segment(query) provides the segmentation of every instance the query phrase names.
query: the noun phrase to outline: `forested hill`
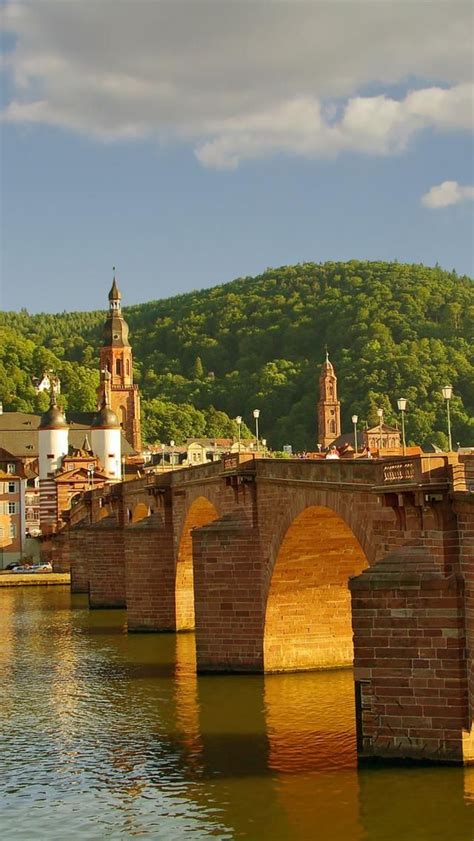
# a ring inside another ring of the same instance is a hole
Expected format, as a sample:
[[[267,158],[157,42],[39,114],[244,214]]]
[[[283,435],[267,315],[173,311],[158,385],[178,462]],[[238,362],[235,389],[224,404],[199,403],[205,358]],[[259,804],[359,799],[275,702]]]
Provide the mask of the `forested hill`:
[[[383,406],[387,422],[396,422],[396,397],[407,397],[407,437],[415,443],[446,445],[446,419],[441,387],[449,382],[455,388],[452,403],[453,441],[474,446],[474,282],[437,268],[395,263],[350,261],[346,263],[304,264],[268,270],[258,277],[241,279],[209,289],[124,308],[134,352],[136,378],[143,395],[144,432],[147,440],[180,440],[190,435],[227,434],[233,430],[228,418],[239,414],[252,427],[252,409],[259,407],[261,433],[275,449],[289,442],[299,449],[315,447],[317,384],[326,344],[337,372],[344,430],[351,430],[351,414],[357,413],[362,423],[376,424],[376,407]],[[43,408],[45,395],[36,396],[30,378],[52,367],[62,379],[65,401],[70,409],[93,409],[98,375],[98,353],[105,312],[32,316],[25,312],[0,314],[0,396],[6,410],[37,410]],[[125,301],[134,279],[118,278]]]

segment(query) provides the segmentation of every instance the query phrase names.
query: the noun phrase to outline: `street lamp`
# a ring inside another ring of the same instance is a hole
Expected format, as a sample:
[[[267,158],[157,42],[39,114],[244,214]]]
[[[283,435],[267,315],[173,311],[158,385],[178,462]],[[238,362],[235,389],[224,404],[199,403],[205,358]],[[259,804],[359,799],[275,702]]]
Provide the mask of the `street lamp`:
[[[253,416],[255,420],[256,432],[256,445],[257,453],[259,450],[259,426],[258,421],[260,413],[260,409],[254,409],[253,412]]]
[[[241,432],[242,416],[237,416],[235,420],[238,426],[238,451],[240,454],[241,448]]]
[[[161,460],[162,471],[164,471],[165,465],[164,461],[165,449],[165,444],[163,443],[160,444],[162,453]]]
[[[377,415],[379,418],[379,424],[380,444],[380,450],[382,450],[383,438],[383,409],[378,407],[377,411]]]
[[[174,450],[175,442],[174,440],[170,440],[171,454],[171,468],[173,471],[174,467]]]
[[[266,450],[267,440],[264,438],[262,438],[262,444],[264,456],[265,458]]]
[[[404,417],[406,408],[407,400],[403,398],[399,398],[397,401],[398,408],[401,413],[402,430],[402,434],[403,456],[407,455],[406,454],[406,449],[405,426],[405,421]]]
[[[448,451],[451,452],[452,450],[451,424],[450,417],[450,398],[451,400],[453,390],[451,386],[447,385],[442,388],[443,397],[446,401],[447,415],[448,441]]]
[[[358,450],[357,434],[357,430],[358,416],[359,415],[356,414],[352,415],[352,422],[354,426],[354,448],[356,454]]]

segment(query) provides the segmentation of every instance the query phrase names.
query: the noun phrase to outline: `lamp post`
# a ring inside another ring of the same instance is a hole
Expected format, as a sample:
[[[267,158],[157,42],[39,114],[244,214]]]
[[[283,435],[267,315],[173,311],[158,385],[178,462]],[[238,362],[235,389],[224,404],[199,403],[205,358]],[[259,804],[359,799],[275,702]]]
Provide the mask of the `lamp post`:
[[[260,410],[258,409],[254,409],[253,412],[253,416],[255,420],[256,432],[256,447],[257,453],[259,450],[259,425],[258,421],[259,421]]]
[[[242,416],[237,416],[236,419],[235,418],[238,428],[238,451],[240,454],[241,448],[241,432]]]
[[[379,423],[380,445],[380,450],[382,450],[383,438],[383,410],[384,409],[381,408],[377,409],[377,414],[379,418]]]
[[[354,448],[356,454],[358,450],[357,431],[358,416],[359,415],[356,414],[352,415],[352,421],[354,428]]]
[[[174,467],[174,450],[175,442],[174,440],[170,440],[171,454],[171,468],[173,471]]]
[[[165,444],[163,443],[161,443],[161,453],[162,451],[161,460],[162,472],[164,471],[165,465],[164,459],[165,451]]]
[[[406,449],[405,426],[405,419],[404,419],[407,401],[407,400],[403,398],[399,398],[397,401],[398,408],[401,413],[402,432],[402,436],[403,456],[407,455],[406,454]]]
[[[264,438],[262,438],[262,443],[264,458],[266,454],[266,450],[267,440]]]
[[[448,451],[451,452],[452,450],[451,424],[450,417],[450,398],[451,400],[453,390],[451,386],[447,385],[442,388],[443,397],[446,401],[447,417],[448,441]]]

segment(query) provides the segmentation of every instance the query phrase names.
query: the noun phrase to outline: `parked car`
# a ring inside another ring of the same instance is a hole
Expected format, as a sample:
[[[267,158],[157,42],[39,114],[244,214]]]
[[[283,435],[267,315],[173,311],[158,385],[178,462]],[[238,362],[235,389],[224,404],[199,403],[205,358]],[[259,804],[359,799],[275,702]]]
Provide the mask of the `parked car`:
[[[41,563],[37,564],[32,564],[24,565],[18,564],[14,566],[11,570],[12,572],[17,573],[23,574],[30,573],[37,573],[52,572],[52,565],[49,563]]]

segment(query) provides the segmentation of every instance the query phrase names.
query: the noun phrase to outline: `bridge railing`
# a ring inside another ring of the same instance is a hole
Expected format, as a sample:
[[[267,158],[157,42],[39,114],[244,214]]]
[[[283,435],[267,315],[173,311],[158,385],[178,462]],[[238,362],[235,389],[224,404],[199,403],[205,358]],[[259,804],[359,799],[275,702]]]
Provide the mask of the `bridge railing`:
[[[416,478],[416,471],[414,462],[409,461],[406,462],[383,465],[383,479],[384,483],[397,482],[395,483],[406,482],[413,482]]]
[[[456,454],[421,454],[408,459],[396,460],[381,464],[383,484],[402,484],[406,483],[429,484],[447,483],[452,480],[452,465],[457,462]]]

